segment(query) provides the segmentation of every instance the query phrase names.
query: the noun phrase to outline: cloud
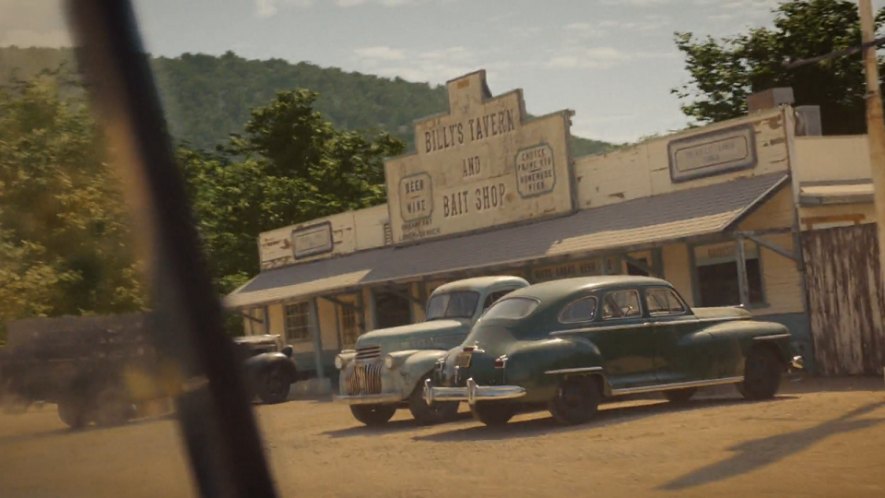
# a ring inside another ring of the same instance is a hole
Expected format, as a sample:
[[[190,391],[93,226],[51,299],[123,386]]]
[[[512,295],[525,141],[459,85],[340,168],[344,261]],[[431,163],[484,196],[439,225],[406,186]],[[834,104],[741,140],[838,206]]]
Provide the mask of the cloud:
[[[354,50],[354,53],[362,58],[387,61],[397,60],[401,60],[405,58],[405,54],[403,50],[394,49],[387,46],[372,46],[368,47],[358,48]]]
[[[602,4],[609,5],[628,5],[640,7],[647,7],[651,6],[664,5],[672,2],[669,0],[603,0]]]
[[[280,6],[292,6],[302,8],[307,8],[311,7],[315,4],[315,0],[253,0],[255,16],[261,18],[269,18],[275,16],[278,12]]]
[[[546,65],[552,68],[561,68],[565,69],[578,68],[593,68],[602,69],[609,68],[615,65],[626,62],[632,58],[629,54],[613,47],[594,47],[596,48],[581,49],[571,54],[558,55],[549,60]]]
[[[346,8],[375,3],[387,7],[395,7],[405,5],[423,3],[423,0],[334,0],[336,5],[339,7]]]
[[[676,58],[679,54],[675,51],[666,51],[660,52],[642,51],[628,52],[612,47],[595,47],[585,49],[577,48],[553,57],[544,64],[546,67],[558,69],[607,69],[636,60],[645,59]]]
[[[455,46],[430,50],[399,49],[385,46],[357,48],[353,51],[357,64],[365,71],[388,77],[399,77],[409,81],[437,84],[443,83],[453,78],[482,68],[486,69],[490,78],[494,77],[496,73],[509,67],[507,62],[487,62],[491,60],[499,60],[488,51],[480,52],[469,49],[463,46]]]

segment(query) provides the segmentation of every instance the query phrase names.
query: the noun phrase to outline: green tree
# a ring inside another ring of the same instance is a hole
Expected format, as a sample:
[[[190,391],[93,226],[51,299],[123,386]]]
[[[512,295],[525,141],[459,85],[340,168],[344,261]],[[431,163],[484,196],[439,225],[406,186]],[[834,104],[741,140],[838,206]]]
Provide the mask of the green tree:
[[[0,89],[0,321],[30,316],[119,312],[136,309],[143,305],[143,293],[129,241],[130,231],[116,179],[107,163],[105,142],[82,100],[59,98],[59,88],[51,78],[39,78]]]
[[[215,153],[200,152],[184,147],[179,148],[178,157],[184,168],[198,221],[198,225],[219,292],[228,292],[258,271],[257,238],[260,232],[341,212],[379,204],[385,202],[383,159],[403,152],[403,143],[383,132],[368,139],[357,132],[337,130],[313,108],[318,94],[305,90],[280,92],[268,105],[254,109],[242,135],[232,136],[230,143]]]
[[[775,17],[773,28],[754,28],[741,35],[716,39],[711,37],[697,38],[691,33],[675,33],[676,46],[685,55],[685,66],[691,78],[689,83],[671,91],[683,101],[682,112],[700,122],[720,121],[746,114],[746,97],[754,92],[774,87],[793,87],[797,105],[821,105],[824,132],[828,134],[843,134],[862,133],[865,129],[864,99],[865,91],[863,68],[860,55],[837,57],[789,70],[784,67],[785,62],[822,55],[837,50],[859,46],[861,39],[856,2],[840,0],[794,0],[782,3],[773,12]],[[876,25],[880,25],[884,14],[880,10]]]

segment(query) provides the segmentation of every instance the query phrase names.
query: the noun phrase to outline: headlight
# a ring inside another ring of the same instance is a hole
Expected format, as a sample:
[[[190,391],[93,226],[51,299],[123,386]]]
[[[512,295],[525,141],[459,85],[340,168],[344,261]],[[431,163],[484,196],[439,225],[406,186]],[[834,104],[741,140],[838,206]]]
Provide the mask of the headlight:
[[[393,356],[388,354],[388,355],[384,357],[383,362],[384,367],[388,369],[393,369],[395,365],[396,362],[394,357]]]
[[[336,356],[334,360],[334,365],[336,369],[341,370],[343,369],[345,363],[344,360],[340,354]]]

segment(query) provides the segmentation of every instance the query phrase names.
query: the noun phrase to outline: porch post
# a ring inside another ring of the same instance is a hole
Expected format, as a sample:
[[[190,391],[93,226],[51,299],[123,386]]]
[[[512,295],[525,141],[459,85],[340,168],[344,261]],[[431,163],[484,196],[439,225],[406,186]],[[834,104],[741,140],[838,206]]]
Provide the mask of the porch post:
[[[748,279],[746,269],[746,257],[744,245],[744,236],[739,234],[736,238],[737,245],[736,248],[737,270],[740,304],[745,307],[749,307],[750,303]]]

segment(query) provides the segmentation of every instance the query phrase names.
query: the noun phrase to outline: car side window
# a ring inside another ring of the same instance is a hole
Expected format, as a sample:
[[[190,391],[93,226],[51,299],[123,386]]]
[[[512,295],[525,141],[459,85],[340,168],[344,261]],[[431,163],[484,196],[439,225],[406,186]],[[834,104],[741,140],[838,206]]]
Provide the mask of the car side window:
[[[672,289],[662,287],[658,288],[650,288],[646,290],[646,305],[649,312],[650,316],[658,316],[677,315],[685,313],[686,309],[682,302]]]
[[[629,318],[641,316],[640,299],[638,290],[632,289],[607,292],[603,298],[602,315],[603,320]]]
[[[516,289],[505,289],[490,293],[485,300],[483,306],[483,312],[487,309],[495,302],[502,297]]]
[[[595,296],[588,296],[572,302],[565,306],[558,316],[561,323],[575,323],[591,321],[596,317],[597,299]]]

